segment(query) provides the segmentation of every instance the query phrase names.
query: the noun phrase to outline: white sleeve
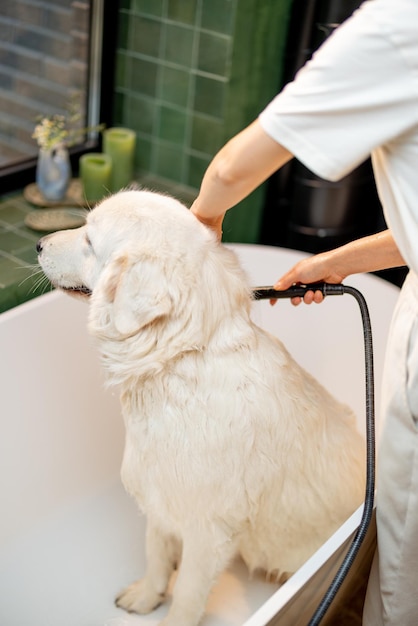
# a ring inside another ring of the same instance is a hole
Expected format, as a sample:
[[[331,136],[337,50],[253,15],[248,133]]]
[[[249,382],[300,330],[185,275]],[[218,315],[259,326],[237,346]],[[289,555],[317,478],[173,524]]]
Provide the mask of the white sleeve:
[[[412,5],[406,0],[399,0],[395,3],[384,0],[369,0],[329,38],[300,72],[266,108],[259,117],[263,129],[274,139],[286,148],[313,172],[325,179],[338,180],[366,159],[374,149],[391,141],[418,123],[418,81],[417,68],[408,55],[412,49],[412,58],[416,61],[418,10],[403,12],[401,4]]]

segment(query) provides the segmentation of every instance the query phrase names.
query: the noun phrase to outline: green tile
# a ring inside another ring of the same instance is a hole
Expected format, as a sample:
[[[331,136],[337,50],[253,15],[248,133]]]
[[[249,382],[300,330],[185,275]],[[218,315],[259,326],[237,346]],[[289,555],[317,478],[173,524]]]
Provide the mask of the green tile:
[[[36,243],[43,234],[30,228],[25,225],[19,227],[17,232],[22,235],[23,235],[26,241],[26,246],[35,248]],[[21,253],[19,250],[19,258]]]
[[[132,8],[134,11],[155,16],[161,17],[163,13],[163,0],[132,0]]]
[[[50,288],[50,284],[33,266],[29,267],[2,256],[0,256],[0,311],[6,310],[38,295],[39,295]]]
[[[113,123],[117,126],[124,125],[124,109],[125,95],[116,91],[115,92],[113,98]]]
[[[208,154],[213,155],[219,150],[223,143],[224,135],[224,127],[221,121],[205,116],[195,114],[193,117],[192,126],[191,147],[195,150]]]
[[[197,75],[196,78],[194,107],[196,112],[203,113],[216,117],[221,118],[223,117],[224,109],[225,93],[227,86],[226,82]]]
[[[154,19],[146,17],[132,15],[130,24],[131,32],[131,49],[135,52],[154,57],[159,57],[159,51],[161,32],[161,23]]]
[[[22,236],[17,232],[12,230],[0,229],[0,250],[14,255],[18,254],[20,250],[27,248],[30,244],[28,238]]]
[[[122,9],[129,9],[131,4],[131,0],[119,0],[119,8]]]
[[[36,247],[37,246],[33,245],[23,250],[19,250],[19,259],[23,261],[26,264],[33,264],[33,265],[37,264],[37,254]],[[38,232],[37,235],[37,239],[47,233]]]
[[[115,83],[115,88],[121,87],[124,88],[129,85],[128,81],[130,66],[131,59],[130,55],[123,51],[118,51],[116,55],[116,60]]]
[[[210,73],[225,77],[229,68],[229,56],[230,42],[228,37],[205,33],[200,34],[198,58],[198,69]]]
[[[202,5],[201,26],[202,28],[225,34],[232,34],[234,26],[234,20],[236,5],[236,0],[202,0]]]
[[[168,107],[162,106],[160,109],[160,117],[159,138],[183,145],[185,136],[187,120],[186,112],[179,111]]]
[[[117,43],[119,48],[124,49],[129,49],[129,37],[130,15],[126,12],[120,11],[118,15],[118,28]]]
[[[136,143],[135,160],[139,174],[144,171],[149,172],[151,169],[152,163],[153,141],[149,139],[139,136]],[[139,177],[139,183],[141,180],[139,175]]]
[[[131,58],[130,79],[130,86],[132,90],[140,94],[151,96],[155,96],[156,92],[158,64],[141,59],[135,58]]]
[[[150,174],[142,175],[142,182],[145,187],[163,193],[171,195],[177,198],[187,206],[190,207],[196,197],[196,190],[169,180]]]
[[[17,206],[12,202],[6,203],[0,203],[0,222],[2,222],[13,225],[23,222],[26,215],[28,211],[23,210]]]
[[[21,294],[20,301],[24,301],[30,298],[34,291],[38,291],[38,295],[40,295],[49,283],[48,279],[44,276],[39,267],[35,267],[32,263],[29,268],[27,264],[23,264],[18,266],[15,273],[15,279],[13,285],[14,291]]]
[[[164,66],[160,68],[162,72],[161,91],[160,98],[166,103],[186,107],[188,102],[190,81],[190,73],[187,71]]]
[[[128,127],[133,128],[135,131],[151,135],[153,131],[156,112],[154,101],[149,99],[138,97],[135,95],[128,95],[125,97],[124,112],[124,123],[126,123]]]
[[[196,12],[197,0],[168,0],[167,13],[167,17],[172,20],[191,25],[195,24],[196,16]]]
[[[186,184],[196,189],[199,189],[202,181],[203,176],[210,162],[210,158],[201,157],[194,155],[190,155],[189,160],[189,170],[187,179]]]
[[[18,275],[18,271],[22,268],[20,264],[8,258],[0,255],[0,288],[3,288],[16,282],[20,280]]]
[[[4,202],[1,202],[1,206],[8,204],[16,207],[17,208],[25,211],[32,210],[33,206],[25,200],[22,192],[16,194],[16,192],[8,195],[4,197]]]
[[[4,312],[15,307],[44,293],[44,291],[33,290],[29,293],[22,292],[17,286],[12,286],[5,289],[0,289],[0,312]]]
[[[181,181],[182,171],[182,165],[184,154],[184,152],[181,147],[175,146],[168,144],[159,143],[156,147],[156,173],[161,176],[170,180],[177,181]]]
[[[13,289],[9,288],[3,288],[0,282],[0,313],[4,312],[11,309],[19,304],[17,297]]]
[[[175,63],[190,68],[193,61],[193,46],[194,32],[192,29],[176,24],[167,24],[166,28],[164,54],[164,58],[172,63]]]

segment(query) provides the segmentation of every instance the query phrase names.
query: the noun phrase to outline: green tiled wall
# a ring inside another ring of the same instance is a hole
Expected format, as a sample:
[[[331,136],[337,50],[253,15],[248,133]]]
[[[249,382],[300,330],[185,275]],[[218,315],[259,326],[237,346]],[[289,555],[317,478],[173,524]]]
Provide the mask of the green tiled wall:
[[[277,91],[280,80],[290,0],[160,0],[121,0],[119,13],[115,99],[115,123],[133,128],[138,134],[136,160],[140,175],[158,177],[197,190],[205,170],[216,151],[232,136],[252,121]],[[224,240],[250,242],[257,241],[264,191],[260,189],[238,207],[229,212],[224,224]]]
[[[50,289],[49,283],[41,278],[37,264],[36,242],[44,233],[35,232],[26,226],[24,222],[26,215],[33,210],[33,206],[28,204],[21,194],[14,194],[0,198],[0,313],[43,293],[46,289]]]

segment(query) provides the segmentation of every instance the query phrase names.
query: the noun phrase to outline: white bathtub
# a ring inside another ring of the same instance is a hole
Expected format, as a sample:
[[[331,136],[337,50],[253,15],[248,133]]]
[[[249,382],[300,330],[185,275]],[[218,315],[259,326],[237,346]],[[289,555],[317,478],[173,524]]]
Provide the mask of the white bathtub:
[[[149,616],[128,615],[112,604],[117,591],[144,573],[143,521],[118,481],[123,445],[123,429],[116,392],[105,391],[98,357],[86,333],[86,305],[54,291],[0,315],[0,405],[1,409],[0,458],[0,624],[7,626],[112,626],[157,625],[168,610],[163,606]],[[273,308],[266,302],[254,303],[254,319],[281,338],[295,357],[336,395],[354,408],[363,429],[365,420],[363,339],[360,313],[354,298],[348,295],[329,298],[320,306],[293,308],[288,301],[281,301]],[[361,514],[360,510],[280,589],[259,579],[249,581],[244,567],[238,563],[222,575],[212,594],[202,626],[260,626],[274,622],[280,614],[280,625],[306,623],[334,570],[335,557],[358,524]],[[378,400],[383,355],[390,317],[399,289],[373,276],[358,276],[346,281],[361,290],[368,302],[374,331],[376,391]],[[303,255],[296,252],[261,246],[235,245],[254,285],[268,285]]]

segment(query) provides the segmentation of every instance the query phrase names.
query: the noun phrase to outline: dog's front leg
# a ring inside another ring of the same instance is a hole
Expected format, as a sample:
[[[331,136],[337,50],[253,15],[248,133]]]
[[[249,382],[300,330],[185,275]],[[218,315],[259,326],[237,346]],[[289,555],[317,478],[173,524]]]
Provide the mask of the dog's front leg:
[[[164,601],[165,595],[170,578],[179,557],[179,550],[178,543],[173,538],[163,534],[158,527],[148,521],[146,536],[146,552],[147,568],[145,576],[128,587],[116,597],[116,605],[128,611],[143,614],[149,613]]]
[[[225,568],[235,554],[235,547],[231,539],[213,524],[210,528],[198,528],[188,531],[183,538],[183,546],[182,557],[177,579],[174,587],[172,603],[167,617],[161,622],[159,626],[197,626],[204,613],[210,591],[217,577]]]

